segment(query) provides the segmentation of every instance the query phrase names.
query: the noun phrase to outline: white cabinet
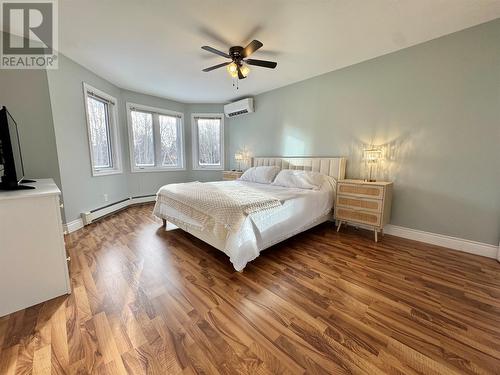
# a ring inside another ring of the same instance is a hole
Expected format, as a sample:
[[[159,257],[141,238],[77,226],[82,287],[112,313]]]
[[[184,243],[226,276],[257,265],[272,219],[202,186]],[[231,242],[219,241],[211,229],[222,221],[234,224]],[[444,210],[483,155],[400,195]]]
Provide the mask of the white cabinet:
[[[30,185],[37,187],[31,190],[0,191],[0,316],[28,307],[61,295],[71,293],[60,209],[60,197],[61,193],[54,181],[50,179],[41,179]]]

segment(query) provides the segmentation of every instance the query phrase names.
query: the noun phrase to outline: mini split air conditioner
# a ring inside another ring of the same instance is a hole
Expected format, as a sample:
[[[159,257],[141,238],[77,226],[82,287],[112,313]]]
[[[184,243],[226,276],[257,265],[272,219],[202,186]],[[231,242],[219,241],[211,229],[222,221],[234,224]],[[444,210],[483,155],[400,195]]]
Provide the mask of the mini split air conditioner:
[[[254,112],[253,98],[247,98],[225,105],[224,108],[224,112],[226,117],[230,118],[250,113]]]

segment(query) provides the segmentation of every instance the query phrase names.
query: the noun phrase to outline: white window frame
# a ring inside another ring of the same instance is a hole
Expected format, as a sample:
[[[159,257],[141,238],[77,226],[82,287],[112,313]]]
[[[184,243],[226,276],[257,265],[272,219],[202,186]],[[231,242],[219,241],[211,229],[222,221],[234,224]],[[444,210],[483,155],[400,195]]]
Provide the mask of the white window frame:
[[[129,140],[129,147],[131,171],[133,173],[169,171],[186,171],[185,154],[184,129],[184,113],[155,107],[148,106],[131,102],[127,102],[126,105]],[[132,122],[132,118],[131,114],[132,110],[137,110],[153,114],[153,135],[155,159],[155,165],[153,166],[135,166],[134,143]],[[169,167],[156,164],[160,160],[161,150],[161,141],[159,131],[159,115],[174,116],[180,118],[179,130],[178,135],[180,139],[178,143],[181,149],[179,154],[180,162],[180,166]]]
[[[83,83],[84,105],[86,116],[87,130],[89,151],[91,166],[91,172],[94,177],[107,175],[120,174],[123,172],[122,165],[120,139],[118,126],[119,122],[117,106],[118,106],[118,102],[116,98],[84,82]],[[112,162],[112,167],[106,168],[94,168],[94,159],[92,151],[92,146],[88,105],[88,98],[93,96],[100,98],[108,102],[108,122],[110,138],[110,143]]]
[[[192,142],[192,170],[211,170],[224,171],[225,160],[224,145],[225,141],[224,132],[224,113],[192,113],[191,118],[191,122],[192,130],[191,134]],[[220,119],[221,123],[220,142],[221,162],[221,166],[204,166],[199,164],[199,159],[198,136],[197,121],[195,120],[197,117],[216,118]]]

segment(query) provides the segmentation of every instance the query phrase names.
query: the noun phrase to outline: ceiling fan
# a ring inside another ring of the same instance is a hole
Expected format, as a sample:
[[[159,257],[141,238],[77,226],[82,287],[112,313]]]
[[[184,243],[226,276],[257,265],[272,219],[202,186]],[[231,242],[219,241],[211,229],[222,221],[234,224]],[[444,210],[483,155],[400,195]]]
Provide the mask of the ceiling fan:
[[[258,40],[253,40],[244,48],[240,46],[236,46],[230,47],[228,53],[226,53],[209,46],[202,46],[201,48],[205,50],[231,60],[231,61],[226,62],[203,69],[204,73],[226,66],[229,73],[233,78],[243,79],[247,77],[250,71],[248,65],[258,66],[273,69],[277,66],[276,62],[262,60],[250,59],[248,57],[264,45]]]

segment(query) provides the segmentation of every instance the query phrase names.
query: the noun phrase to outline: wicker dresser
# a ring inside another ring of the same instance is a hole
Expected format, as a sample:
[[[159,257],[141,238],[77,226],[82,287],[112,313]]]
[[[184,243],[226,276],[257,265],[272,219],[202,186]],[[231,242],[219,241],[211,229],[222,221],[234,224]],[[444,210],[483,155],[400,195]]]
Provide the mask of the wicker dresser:
[[[390,219],[392,194],[393,183],[384,181],[368,182],[361,180],[349,180],[347,179],[338,181],[335,211],[335,218],[338,224],[337,231],[340,229],[342,222],[367,227],[374,230],[375,242],[378,242],[378,230],[383,234],[384,225],[388,223]]]
[[[243,171],[235,171],[232,170],[228,171],[223,171],[223,180],[226,181],[231,180],[235,180],[239,178],[243,173]]]

